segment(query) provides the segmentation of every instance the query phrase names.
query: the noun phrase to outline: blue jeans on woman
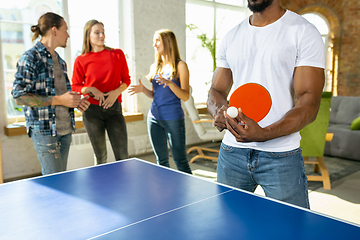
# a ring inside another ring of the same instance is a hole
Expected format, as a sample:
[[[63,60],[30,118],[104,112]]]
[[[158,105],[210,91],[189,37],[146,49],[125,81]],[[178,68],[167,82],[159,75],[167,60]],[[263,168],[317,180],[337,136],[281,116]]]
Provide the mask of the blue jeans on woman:
[[[92,104],[90,106],[83,114],[83,122],[93,148],[95,156],[95,164],[101,164],[107,162],[107,153],[105,131],[107,132],[112,148],[116,161],[128,158],[128,144],[127,131],[125,119],[122,113],[122,108],[121,103],[116,101],[112,107],[108,109],[105,109],[100,106]]]
[[[283,152],[268,152],[245,148],[236,148],[222,143],[220,149],[217,168],[217,181],[224,184],[248,191],[253,192],[259,184],[262,187],[266,196],[275,199],[306,208],[310,208],[309,204],[308,195],[307,177],[305,172],[304,161],[302,156],[302,152],[300,148],[291,151]]]
[[[41,133],[30,128],[30,135],[34,144],[37,155],[42,168],[42,174],[45,175],[59,172],[66,171],[67,166],[67,162],[70,146],[72,139],[72,133],[65,135],[50,136],[41,134]]]
[[[185,129],[185,124],[184,119],[174,120],[161,121],[148,117],[147,120],[148,132],[149,136],[156,159],[158,164],[163,166],[170,167],[169,162],[168,141],[169,143],[170,149],[175,163],[179,171],[185,172],[191,174],[192,174],[188,161],[187,156],[186,150]]]

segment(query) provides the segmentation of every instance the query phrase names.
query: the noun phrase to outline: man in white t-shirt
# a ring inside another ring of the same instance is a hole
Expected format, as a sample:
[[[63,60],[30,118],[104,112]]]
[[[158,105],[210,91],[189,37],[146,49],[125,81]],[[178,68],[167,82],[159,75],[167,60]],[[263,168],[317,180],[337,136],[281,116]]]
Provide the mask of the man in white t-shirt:
[[[253,14],[227,33],[221,44],[217,57],[218,67],[214,74],[207,104],[209,111],[215,119],[214,124],[220,131],[226,129],[226,133],[223,139],[219,155],[217,171],[219,182],[252,192],[260,185],[268,197],[304,207],[309,208],[307,181],[300,145],[300,130],[315,119],[319,108],[324,81],[325,55],[323,42],[321,36],[315,27],[302,17],[288,10],[281,8],[278,0],[248,0],[248,6]],[[229,93],[246,83],[258,83],[265,87],[270,94],[272,103],[269,113],[258,123],[244,115],[240,108],[236,119],[231,118],[225,113],[228,106],[227,100]]]

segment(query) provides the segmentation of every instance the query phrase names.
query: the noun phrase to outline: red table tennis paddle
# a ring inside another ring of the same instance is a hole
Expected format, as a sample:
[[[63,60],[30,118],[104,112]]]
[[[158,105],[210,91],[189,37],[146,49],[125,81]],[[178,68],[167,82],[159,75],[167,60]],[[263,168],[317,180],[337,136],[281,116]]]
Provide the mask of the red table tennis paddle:
[[[237,88],[231,95],[229,101],[229,105],[237,108],[241,108],[243,113],[248,117],[252,119],[257,122],[261,121],[268,113],[270,110],[272,103],[271,97],[269,93],[266,88],[259,84],[255,83],[246,83]]]

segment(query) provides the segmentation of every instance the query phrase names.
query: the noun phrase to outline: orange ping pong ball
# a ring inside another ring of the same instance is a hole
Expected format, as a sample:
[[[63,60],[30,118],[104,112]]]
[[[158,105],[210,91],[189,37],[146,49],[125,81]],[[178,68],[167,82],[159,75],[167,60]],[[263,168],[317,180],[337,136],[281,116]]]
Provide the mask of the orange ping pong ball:
[[[238,109],[235,107],[232,106],[227,109],[227,114],[232,118],[236,118],[238,114]]]

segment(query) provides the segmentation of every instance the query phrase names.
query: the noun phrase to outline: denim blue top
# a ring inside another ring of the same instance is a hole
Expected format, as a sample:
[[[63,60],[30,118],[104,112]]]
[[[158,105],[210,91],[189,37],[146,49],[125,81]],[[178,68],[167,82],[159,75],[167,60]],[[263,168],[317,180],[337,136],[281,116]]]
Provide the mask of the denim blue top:
[[[54,73],[52,57],[50,53],[41,42],[37,42],[34,47],[27,51],[22,55],[17,63],[17,71],[15,74],[15,79],[13,84],[12,93],[13,97],[16,98],[29,93],[44,96],[55,96]],[[34,107],[24,106],[23,109],[25,116],[27,132],[29,133],[29,128],[31,127],[36,131],[38,131],[42,134],[56,136],[56,110],[55,106],[41,107]],[[70,82],[67,75],[67,67],[65,61],[55,52],[59,60],[61,66],[64,73],[68,91],[71,91]],[[73,129],[75,129],[74,112],[74,108],[69,109],[71,117]]]
[[[157,120],[178,120],[184,118],[184,114],[183,110],[181,106],[181,101],[172,91],[169,87],[162,87],[165,85],[160,85],[155,81],[160,77],[157,75],[155,75],[152,82],[154,97],[151,108],[149,112],[149,116]],[[170,73],[165,73],[161,76],[167,79],[170,79]],[[179,79],[175,80],[171,80],[178,86],[181,87],[180,81]]]

